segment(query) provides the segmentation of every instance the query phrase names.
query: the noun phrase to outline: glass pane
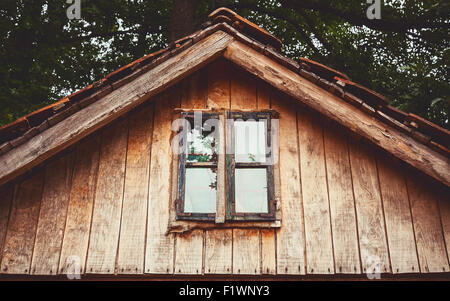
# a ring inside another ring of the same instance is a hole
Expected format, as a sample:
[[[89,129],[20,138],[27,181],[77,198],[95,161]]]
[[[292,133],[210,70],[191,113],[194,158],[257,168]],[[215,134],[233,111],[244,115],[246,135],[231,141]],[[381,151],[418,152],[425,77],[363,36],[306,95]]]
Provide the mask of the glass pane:
[[[186,171],[185,191],[184,208],[184,213],[215,213],[216,209],[216,201],[217,179],[216,170],[209,168],[187,168]]]
[[[237,213],[268,213],[267,184],[267,170],[264,168],[249,168],[245,169],[235,169],[235,209]]]
[[[194,122],[192,118],[188,120],[191,124],[191,130],[187,134],[187,151],[186,162],[217,162],[217,149],[215,136],[215,130],[214,123],[217,119],[212,119],[202,124],[197,125],[194,128]]]
[[[242,121],[236,120],[234,123],[235,156],[235,162],[240,163],[246,163],[257,162],[262,163],[266,162],[266,128],[265,121]]]

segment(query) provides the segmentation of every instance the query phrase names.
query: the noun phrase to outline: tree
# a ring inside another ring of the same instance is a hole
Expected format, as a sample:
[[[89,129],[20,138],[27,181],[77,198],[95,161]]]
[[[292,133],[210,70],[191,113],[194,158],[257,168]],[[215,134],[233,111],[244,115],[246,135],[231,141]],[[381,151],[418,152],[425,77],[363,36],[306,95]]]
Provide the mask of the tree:
[[[367,18],[365,11],[369,5],[365,0],[241,0],[237,1],[229,0],[81,0],[81,20],[69,20],[66,16],[66,9],[70,6],[63,0],[2,0],[0,11],[0,124],[4,124],[52,102],[101,78],[106,74],[146,54],[165,47],[168,43],[190,33],[199,28],[213,9],[222,6],[227,6],[257,24],[268,30],[283,41],[285,55],[294,58],[301,56],[315,60],[345,73],[355,81],[388,97],[393,105],[405,111],[417,114],[449,129],[450,86],[448,80],[450,51],[449,47],[450,7],[447,2],[436,0],[413,1],[405,0],[384,0],[381,20]]]

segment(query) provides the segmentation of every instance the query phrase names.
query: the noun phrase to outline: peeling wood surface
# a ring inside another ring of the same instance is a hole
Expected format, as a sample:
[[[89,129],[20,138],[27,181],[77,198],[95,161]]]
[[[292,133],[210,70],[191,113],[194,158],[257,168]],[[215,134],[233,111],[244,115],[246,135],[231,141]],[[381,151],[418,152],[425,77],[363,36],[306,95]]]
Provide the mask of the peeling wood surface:
[[[232,230],[228,229],[220,229],[218,230],[210,230],[206,231],[205,250],[205,274],[231,274],[232,265]]]

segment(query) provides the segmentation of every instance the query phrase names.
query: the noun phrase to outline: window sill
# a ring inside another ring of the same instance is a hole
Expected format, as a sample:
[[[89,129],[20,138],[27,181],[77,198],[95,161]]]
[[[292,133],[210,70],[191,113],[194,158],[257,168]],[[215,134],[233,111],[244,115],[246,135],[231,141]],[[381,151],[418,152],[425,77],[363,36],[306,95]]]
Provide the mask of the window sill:
[[[209,222],[187,221],[173,221],[169,224],[168,229],[168,233],[183,233],[198,229],[204,230],[227,229],[272,229],[281,227],[281,220],[276,220],[274,221],[253,221],[231,222],[219,223]]]

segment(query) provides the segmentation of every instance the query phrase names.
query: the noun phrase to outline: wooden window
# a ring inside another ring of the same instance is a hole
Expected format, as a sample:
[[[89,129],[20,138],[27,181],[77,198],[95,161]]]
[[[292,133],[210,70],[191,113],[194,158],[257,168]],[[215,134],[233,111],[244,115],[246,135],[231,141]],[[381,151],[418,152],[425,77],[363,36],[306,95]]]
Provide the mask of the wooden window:
[[[275,220],[275,215],[274,184],[273,167],[274,161],[272,148],[271,121],[271,112],[228,112],[227,125],[227,151],[226,155],[227,183],[227,220]]]
[[[178,174],[174,216],[176,221],[191,221],[233,224],[240,221],[269,222],[264,225],[271,225],[274,220],[279,227],[280,215],[276,200],[280,198],[275,196],[275,186],[274,173],[278,163],[274,151],[274,140],[272,130],[273,111],[253,112],[238,112],[228,111],[211,113],[197,111],[195,112],[181,112],[181,123],[178,127],[178,144],[179,153],[177,157]]]
[[[184,121],[182,127],[180,146],[182,148],[179,156],[178,179],[178,198],[176,204],[177,219],[182,220],[215,220],[216,204],[218,157],[218,138],[214,135],[217,131],[219,115],[210,113],[200,113],[198,118],[195,113],[187,112],[183,112],[181,116]]]

